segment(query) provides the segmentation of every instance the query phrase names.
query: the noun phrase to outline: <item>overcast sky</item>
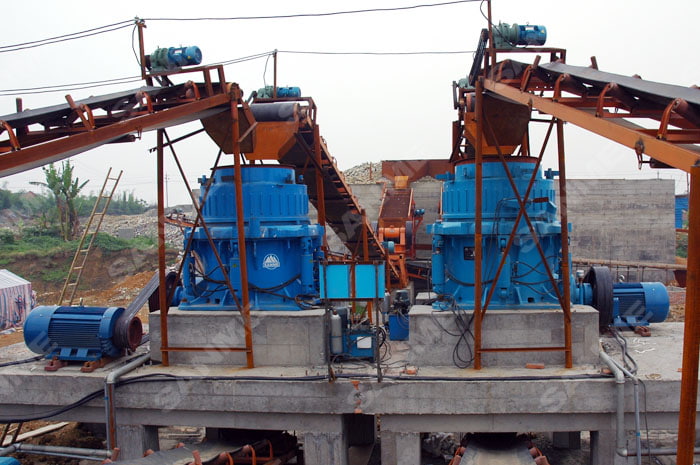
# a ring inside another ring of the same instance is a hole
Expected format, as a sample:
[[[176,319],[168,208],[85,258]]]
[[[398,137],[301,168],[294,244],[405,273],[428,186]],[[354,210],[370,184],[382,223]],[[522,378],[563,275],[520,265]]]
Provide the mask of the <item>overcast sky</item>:
[[[472,61],[471,54],[427,56],[335,56],[280,53],[278,84],[298,86],[317,103],[321,133],[342,170],[369,160],[439,158],[450,156],[451,121],[457,117],[452,105],[451,82],[465,76]],[[198,45],[207,64],[274,50],[348,52],[473,50],[485,21],[476,2],[411,10],[299,19],[181,22],[147,21],[146,53],[160,46]],[[696,0],[641,1],[591,0],[585,2],[555,1],[493,0],[494,21],[541,24],[548,28],[547,46],[566,48],[568,64],[587,66],[594,54],[601,70],[627,75],[638,74],[648,80],[687,86],[700,83],[700,66],[692,52],[700,6]],[[298,2],[263,0],[252,2],[130,1],[43,1],[4,3],[0,46],[65,34],[133,18],[273,15],[415,5],[419,0],[368,1],[310,1]],[[134,76],[140,72],[132,51],[132,27],[92,37],[14,52],[0,53],[0,89],[35,87]],[[635,152],[569,125],[565,126],[569,177],[659,177],[676,179],[676,192],[685,190],[685,174],[676,170],[637,170]],[[155,143],[155,131],[136,143],[105,146],[71,158],[81,179],[90,179],[86,192],[99,190],[109,166],[125,170],[120,186],[151,202],[155,200],[155,157],[147,152]],[[191,184],[212,166],[218,149],[204,133],[176,146]],[[265,58],[226,67],[226,79],[239,83],[247,95],[264,84]],[[169,206],[189,201],[174,164],[167,165]],[[33,190],[29,182],[44,180],[40,169],[0,179],[0,187]],[[24,108],[36,108],[65,102],[64,92],[24,95]],[[75,99],[139,87],[139,83],[70,91]],[[0,97],[0,114],[14,113],[15,96]],[[200,127],[198,122],[169,129],[172,138]],[[556,168],[553,143],[543,166]],[[269,62],[265,82],[272,83],[272,66]],[[522,56],[530,63],[535,56]]]

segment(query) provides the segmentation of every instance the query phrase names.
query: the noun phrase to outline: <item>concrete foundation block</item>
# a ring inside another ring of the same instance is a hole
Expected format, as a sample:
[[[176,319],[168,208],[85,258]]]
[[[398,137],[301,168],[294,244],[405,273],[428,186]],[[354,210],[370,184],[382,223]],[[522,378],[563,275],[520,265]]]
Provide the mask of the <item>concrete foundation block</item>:
[[[421,465],[421,454],[420,433],[407,433],[401,432],[381,431],[381,461],[382,465]]]
[[[154,451],[159,451],[158,430],[158,426],[140,425],[117,425],[116,435],[117,437],[117,445],[120,449],[119,460],[127,460],[141,458],[146,450],[150,449]]]
[[[590,465],[625,465],[633,463],[629,457],[625,458],[616,453],[616,434],[615,430],[605,430],[601,431],[590,431]]]
[[[260,366],[311,366],[325,363],[324,308],[298,311],[251,311],[251,320],[255,365]],[[187,311],[171,308],[168,313],[168,339],[170,347],[197,347],[228,348],[245,346],[244,331],[241,315],[236,311]],[[214,350],[205,352],[170,352],[170,364],[195,365],[246,365],[246,355],[242,352],[227,352]],[[153,360],[161,361],[161,351],[160,312],[150,313],[149,322],[151,338],[151,356]]]
[[[483,348],[564,346],[564,319],[562,310],[552,309],[494,309],[487,312],[482,327]],[[410,363],[420,366],[436,366],[451,365],[453,349],[459,340],[459,329],[453,313],[449,311],[438,311],[429,306],[415,305],[410,312],[409,353],[407,357]],[[576,305],[572,307],[572,345],[574,364],[579,365],[597,365],[599,356],[598,327],[598,312],[591,307]],[[512,352],[486,353],[482,355],[483,365],[489,367],[522,367],[527,363],[543,363],[547,366],[563,366],[565,361],[564,352]],[[464,315],[465,322],[470,320],[472,311],[468,310]],[[469,347],[473,349],[473,339],[468,336]],[[463,341],[462,351],[467,354],[468,350]]]
[[[348,465],[348,447],[347,436],[341,432],[306,432],[303,434],[304,454],[304,459],[306,464],[323,464]]]

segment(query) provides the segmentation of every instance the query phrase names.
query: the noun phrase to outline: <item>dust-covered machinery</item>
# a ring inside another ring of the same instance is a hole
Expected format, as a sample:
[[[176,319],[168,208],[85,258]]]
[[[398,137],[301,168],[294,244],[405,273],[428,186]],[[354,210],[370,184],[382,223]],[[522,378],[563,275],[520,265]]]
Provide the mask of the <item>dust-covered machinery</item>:
[[[318,263],[320,259],[323,228],[310,222],[308,215],[308,197],[305,185],[296,183],[294,169],[286,166],[270,165],[247,165],[242,168],[242,184],[248,276],[251,310],[299,310],[315,303],[319,296]],[[237,310],[236,299],[241,300],[241,283],[239,269],[240,252],[238,246],[236,220],[236,198],[233,167],[220,167],[215,170],[207,190],[208,180],[205,176],[199,180],[203,186],[200,196],[203,217],[236,295],[232,296],[204,228],[200,226],[186,231],[184,241],[192,240],[192,244],[184,260],[182,287],[178,294],[180,298],[179,308],[183,310]]]

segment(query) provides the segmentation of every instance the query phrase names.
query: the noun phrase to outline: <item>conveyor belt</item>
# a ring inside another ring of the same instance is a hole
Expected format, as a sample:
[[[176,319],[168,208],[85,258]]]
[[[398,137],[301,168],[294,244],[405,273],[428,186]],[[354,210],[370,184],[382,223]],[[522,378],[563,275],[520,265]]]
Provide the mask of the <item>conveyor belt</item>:
[[[207,96],[207,88],[202,84],[184,84],[168,87],[145,87],[75,101],[75,110],[67,103],[0,116],[0,177],[6,176],[28,170],[78,154],[108,143],[133,141],[143,132],[177,125],[207,117],[230,107],[231,96],[226,90],[213,86],[214,95]],[[202,98],[195,98],[195,88]]]
[[[170,450],[158,451],[145,457],[136,459],[119,460],[119,464],[130,465],[186,465],[194,461],[193,452],[198,451],[203,465],[207,465],[211,463],[223,463],[215,459],[224,452],[232,453],[241,449],[241,446],[235,446],[220,442],[208,441],[200,444],[188,445]]]
[[[357,254],[362,257],[363,224],[367,222],[369,256],[369,260],[385,260],[385,252],[373,230],[369,225],[369,220],[365,218],[364,223],[361,213],[361,207],[349,187],[346,183],[342,174],[333,161],[325,144],[321,142],[321,158],[326,216],[326,222],[335,232],[352,253]],[[316,171],[315,164],[307,162],[313,151],[313,132],[299,132],[297,139],[297,143],[280,159],[280,163],[295,166],[297,174],[301,174],[307,186],[310,199],[313,205],[318,207],[318,192],[315,175]]]
[[[676,98],[681,98],[692,104],[697,105],[700,109],[700,90],[692,88],[649,81],[638,78],[605,72],[588,67],[574,66],[556,62],[539,65],[540,69],[557,76],[564,74],[569,74],[585,84],[595,87],[602,88],[609,83],[614,82],[631,94],[660,104],[665,106]]]

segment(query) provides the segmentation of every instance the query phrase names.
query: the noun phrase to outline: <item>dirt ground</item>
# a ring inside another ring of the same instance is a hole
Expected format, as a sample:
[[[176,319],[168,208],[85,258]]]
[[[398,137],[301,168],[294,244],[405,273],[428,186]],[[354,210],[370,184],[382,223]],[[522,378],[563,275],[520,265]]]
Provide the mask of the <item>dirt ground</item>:
[[[148,282],[156,271],[143,271],[132,275],[126,276],[110,287],[105,289],[96,288],[92,290],[80,291],[75,295],[79,299],[83,298],[83,304],[87,306],[106,306],[127,307],[133,299]],[[23,333],[20,327],[6,334],[0,334],[0,347],[11,345],[19,342],[23,342]],[[60,295],[60,290],[52,290],[38,295],[38,300],[40,305],[54,305]],[[142,322],[147,325],[148,319],[148,308],[146,304],[141,310],[138,315]]]
[[[59,430],[50,433],[23,441],[22,443],[42,445],[58,445],[71,447],[104,449],[104,439],[97,437],[81,423],[70,423]],[[83,463],[97,463],[95,462],[86,462],[75,459],[24,454],[17,454],[13,456],[19,460],[22,465],[83,465]],[[41,421],[34,421],[23,424],[20,432],[23,433],[29,432],[54,423]],[[13,429],[17,425],[12,425]]]

